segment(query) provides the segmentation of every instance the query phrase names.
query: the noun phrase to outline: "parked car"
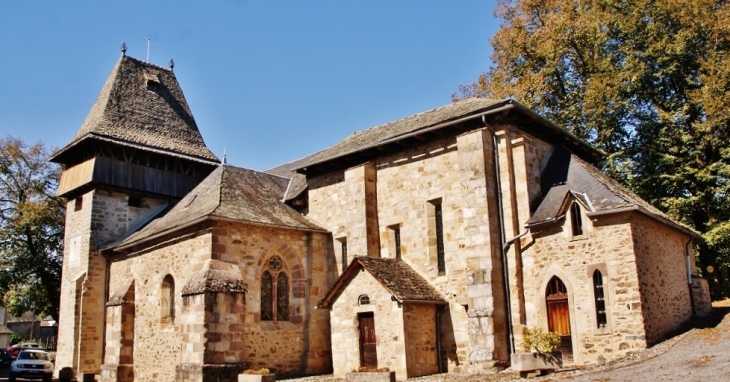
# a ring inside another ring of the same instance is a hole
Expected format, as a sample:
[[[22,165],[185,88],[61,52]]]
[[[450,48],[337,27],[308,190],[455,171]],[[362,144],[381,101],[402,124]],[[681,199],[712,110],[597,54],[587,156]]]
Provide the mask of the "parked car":
[[[50,356],[46,351],[33,348],[23,348],[18,354],[16,358],[11,364],[11,368],[8,379],[9,382],[15,382],[16,378],[37,379],[41,379],[45,382],[51,382],[54,369],[54,365],[50,360]]]
[[[0,366],[9,366],[13,360],[14,359],[8,350],[4,348],[0,348]]]
[[[11,346],[7,348],[8,353],[9,352],[13,359],[15,359],[20,351],[23,349],[34,349],[45,350],[40,344],[34,343],[24,343],[20,344],[16,344]]]

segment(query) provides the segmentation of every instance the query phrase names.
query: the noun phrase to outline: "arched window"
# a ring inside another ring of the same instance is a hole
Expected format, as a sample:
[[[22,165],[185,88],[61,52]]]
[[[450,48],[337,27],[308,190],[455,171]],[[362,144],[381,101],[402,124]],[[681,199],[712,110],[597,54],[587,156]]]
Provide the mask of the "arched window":
[[[282,321],[287,321],[289,318],[289,301],[288,296],[289,286],[288,277],[286,273],[280,272],[277,277],[277,320]]]
[[[175,315],[175,289],[174,280],[172,276],[168,274],[163,278],[160,295],[160,311],[161,315],[160,322],[163,324],[169,324],[174,323]]]
[[[282,268],[283,263],[278,256],[273,256],[266,264],[266,269],[263,271],[261,279],[261,320],[266,321],[289,321],[289,277]]]
[[[272,275],[268,271],[264,271],[262,275],[261,282],[261,320],[272,321],[274,316],[273,313],[273,303],[274,299],[273,296],[273,280]]]
[[[572,231],[572,236],[578,236],[583,235],[583,229],[581,211],[580,205],[577,203],[572,203],[570,208],[570,212]]]
[[[368,305],[370,304],[370,300],[368,295],[364,294],[362,295],[360,295],[358,299],[358,304],[362,306],[363,305]]]
[[[597,322],[597,327],[600,328],[605,327],[607,323],[607,318],[606,313],[604,292],[603,279],[601,272],[599,270],[595,270],[593,274],[593,285],[595,304],[596,316]]]

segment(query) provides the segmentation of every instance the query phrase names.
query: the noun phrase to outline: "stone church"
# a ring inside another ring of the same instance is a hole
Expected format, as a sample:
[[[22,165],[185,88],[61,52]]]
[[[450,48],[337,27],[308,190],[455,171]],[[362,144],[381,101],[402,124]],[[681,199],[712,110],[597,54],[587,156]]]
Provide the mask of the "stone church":
[[[691,247],[698,234],[677,223],[601,173],[595,166],[602,160],[602,153],[524,106],[511,100],[468,99],[355,133],[335,145],[300,160],[263,172],[227,165],[207,149],[173,71],[127,56],[124,51],[72,142],[53,154],[52,161],[64,165],[58,194],[68,199],[56,373],[70,367],[81,381],[235,381],[243,369],[266,367],[282,377],[334,373],[336,378],[361,367],[388,367],[400,380],[428,374],[453,372],[488,373],[510,366],[510,355],[519,350],[525,328],[540,327],[561,334],[563,354],[575,365],[607,362],[656,343],[694,315],[708,311],[709,297],[705,281],[697,276]]]

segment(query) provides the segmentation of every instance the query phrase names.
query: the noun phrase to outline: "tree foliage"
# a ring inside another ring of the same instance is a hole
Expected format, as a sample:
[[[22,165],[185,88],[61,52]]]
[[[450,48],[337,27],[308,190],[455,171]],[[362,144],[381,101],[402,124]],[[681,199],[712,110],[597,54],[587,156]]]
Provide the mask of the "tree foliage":
[[[604,169],[610,175],[623,182],[652,204],[703,234],[705,240],[701,245],[701,265],[730,264],[730,202],[728,198],[730,183],[730,65],[730,11],[724,0],[501,0],[494,14],[504,21],[493,39],[492,66],[473,84],[462,86],[456,99],[473,96],[517,99],[607,153]]]
[[[48,162],[49,152],[41,143],[29,146],[20,140],[12,137],[0,140],[0,289],[6,309],[12,314],[19,315],[27,311],[37,314],[49,314],[58,317],[63,249],[63,235],[65,208],[63,201],[55,195],[60,175],[60,168]]]

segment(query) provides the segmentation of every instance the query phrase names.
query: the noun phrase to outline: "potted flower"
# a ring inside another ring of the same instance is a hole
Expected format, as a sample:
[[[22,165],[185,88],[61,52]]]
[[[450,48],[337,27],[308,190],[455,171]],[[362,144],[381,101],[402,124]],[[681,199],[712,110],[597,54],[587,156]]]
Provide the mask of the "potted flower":
[[[276,376],[270,373],[270,370],[266,368],[262,368],[257,370],[253,369],[246,369],[243,373],[238,375],[238,382],[276,382]]]
[[[544,332],[542,328],[536,327],[527,329],[523,338],[522,347],[523,352],[518,352],[511,355],[511,368],[520,372],[521,377],[525,378],[550,373],[562,367],[562,353],[557,350],[561,341],[559,334],[552,332]]]

